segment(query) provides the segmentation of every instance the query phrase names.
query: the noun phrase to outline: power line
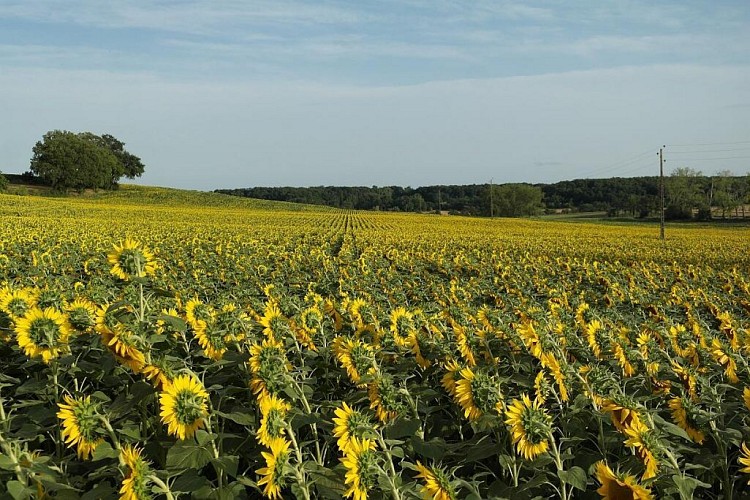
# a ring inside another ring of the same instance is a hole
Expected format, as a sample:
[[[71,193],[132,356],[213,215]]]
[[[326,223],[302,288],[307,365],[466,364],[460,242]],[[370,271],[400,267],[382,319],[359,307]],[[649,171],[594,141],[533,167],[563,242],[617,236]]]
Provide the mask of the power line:
[[[583,178],[593,175],[606,173],[610,171],[614,171],[633,164],[637,162],[647,155],[653,155],[653,149],[637,154],[637,155],[617,162],[606,166],[596,168],[584,173],[580,174]]]
[[[682,161],[710,161],[719,160],[742,159],[749,159],[750,155],[745,156],[738,156],[706,158],[677,158],[677,160]]]
[[[669,147],[682,147],[705,146],[710,146],[727,145],[750,144],[750,141],[739,141],[737,142],[723,142],[705,143],[683,144],[674,144],[666,145]]]
[[[686,154],[701,153],[699,154],[708,153],[722,153],[727,152],[746,151],[750,150],[750,147],[746,147],[742,148],[725,149],[713,150],[704,150],[682,151],[677,151],[670,153],[674,155],[677,154]]]

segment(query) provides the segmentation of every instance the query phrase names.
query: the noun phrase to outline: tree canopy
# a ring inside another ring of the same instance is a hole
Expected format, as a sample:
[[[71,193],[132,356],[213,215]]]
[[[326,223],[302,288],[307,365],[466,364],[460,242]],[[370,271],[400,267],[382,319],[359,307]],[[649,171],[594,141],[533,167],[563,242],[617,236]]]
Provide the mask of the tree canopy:
[[[135,178],[143,174],[145,168],[140,158],[124,150],[124,143],[109,134],[99,136],[89,132],[76,133],[68,131],[53,130],[46,133],[41,141],[38,141],[34,147],[30,167],[31,172],[38,176],[55,189],[115,189],[121,177]]]

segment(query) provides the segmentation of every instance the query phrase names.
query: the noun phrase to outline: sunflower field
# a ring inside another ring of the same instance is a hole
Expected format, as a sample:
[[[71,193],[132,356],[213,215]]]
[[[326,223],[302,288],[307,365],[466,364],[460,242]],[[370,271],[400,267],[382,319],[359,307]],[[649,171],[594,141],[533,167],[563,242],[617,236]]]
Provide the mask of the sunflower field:
[[[599,224],[350,212],[163,189],[125,186],[119,192],[88,198],[44,198],[0,196],[0,498],[120,499],[233,498],[409,499],[656,498],[739,498],[750,495],[750,234],[747,228],[669,227],[665,243],[654,226]]]

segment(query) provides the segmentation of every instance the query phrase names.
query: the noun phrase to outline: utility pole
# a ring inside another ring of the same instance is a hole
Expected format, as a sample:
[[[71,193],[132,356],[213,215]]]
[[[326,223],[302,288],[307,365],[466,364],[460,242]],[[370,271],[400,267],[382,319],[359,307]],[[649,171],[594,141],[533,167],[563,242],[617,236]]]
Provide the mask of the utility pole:
[[[663,150],[665,146],[664,145],[659,149],[660,171],[660,239],[663,240],[665,239],[665,187],[664,183],[663,162],[664,162],[663,155]]]
[[[491,177],[490,184],[490,217],[493,218],[494,216],[494,212],[493,193],[494,189],[493,188],[493,180]]]

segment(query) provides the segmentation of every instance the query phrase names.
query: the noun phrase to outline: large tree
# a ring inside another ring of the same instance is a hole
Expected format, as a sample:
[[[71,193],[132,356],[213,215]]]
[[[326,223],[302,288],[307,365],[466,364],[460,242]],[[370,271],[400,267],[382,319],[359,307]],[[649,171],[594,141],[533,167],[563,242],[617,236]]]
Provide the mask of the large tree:
[[[121,176],[132,178],[142,175],[144,166],[139,158],[127,152],[124,148],[124,143],[107,134],[98,136],[89,132],[78,133],[56,130],[46,133],[41,141],[37,142],[33,149],[30,170],[54,188],[59,190],[92,188],[97,189],[115,189]]]

